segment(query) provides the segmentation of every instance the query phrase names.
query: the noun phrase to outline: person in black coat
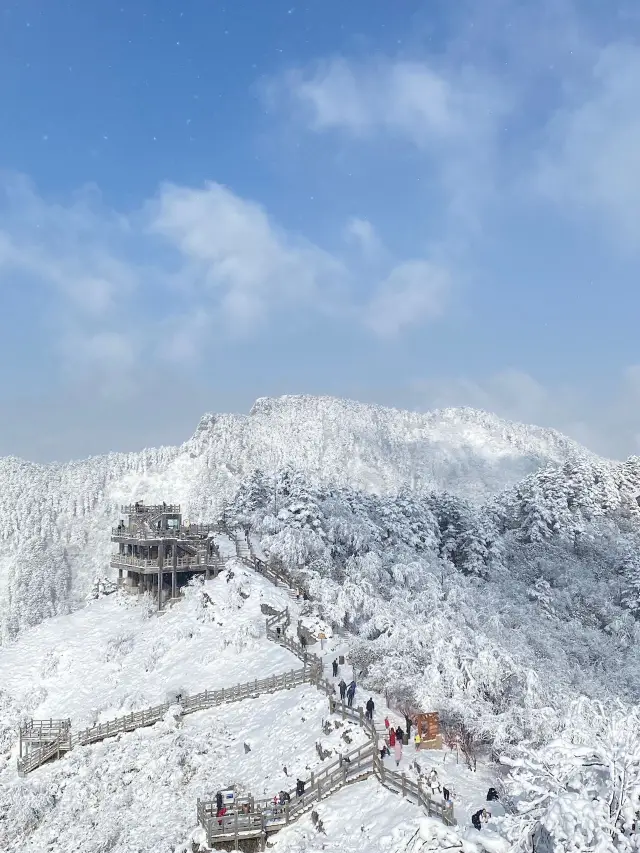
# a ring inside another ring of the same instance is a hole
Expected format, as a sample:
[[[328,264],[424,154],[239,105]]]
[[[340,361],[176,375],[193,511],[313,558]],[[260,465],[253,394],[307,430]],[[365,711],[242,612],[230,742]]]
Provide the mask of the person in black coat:
[[[338,685],[339,688],[341,701],[344,702],[346,694],[347,688],[346,682],[342,678]]]
[[[404,732],[400,726],[399,725],[396,729],[396,737],[402,744],[404,741]]]
[[[481,822],[481,818],[484,810],[482,808],[475,813],[471,817],[473,827],[478,830],[481,830],[482,827]]]
[[[366,704],[366,718],[372,721],[373,713],[375,707],[373,699],[370,697]]]
[[[216,794],[216,810],[219,811],[222,809],[223,801],[222,793],[219,790]]]
[[[336,658],[332,663],[333,677],[337,677],[338,673],[338,662]]]
[[[300,797],[304,795],[305,784],[304,780],[298,779],[297,778],[296,789],[296,794],[299,798]]]

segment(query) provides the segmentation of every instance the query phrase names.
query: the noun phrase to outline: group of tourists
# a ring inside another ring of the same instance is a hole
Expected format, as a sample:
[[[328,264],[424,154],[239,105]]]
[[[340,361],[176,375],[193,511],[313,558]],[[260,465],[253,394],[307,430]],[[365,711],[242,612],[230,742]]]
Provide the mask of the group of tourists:
[[[388,717],[385,717],[385,728],[387,732],[387,740],[389,752],[393,750],[394,757],[397,767],[400,763],[403,755],[403,747],[405,734],[400,725],[395,728],[391,725]]]
[[[353,679],[347,687],[347,685],[343,677],[338,685],[340,694],[341,701],[344,702],[346,697],[348,707],[353,707],[353,703],[356,691],[356,683]]]
[[[471,819],[473,827],[477,830],[481,830],[483,825],[485,825],[491,818],[491,812],[486,809],[487,808],[482,808],[473,814]]]
[[[250,802],[245,802],[236,806],[235,804],[225,804],[225,800],[222,792],[218,791],[215,798],[216,802],[216,817],[218,820],[218,825],[222,827],[224,817],[235,815],[236,811],[240,815],[251,815],[253,810]],[[276,815],[291,801],[291,795],[288,791],[282,790],[273,797],[272,804],[273,814]],[[296,782],[296,798],[304,797],[306,784],[303,779],[298,778]]]

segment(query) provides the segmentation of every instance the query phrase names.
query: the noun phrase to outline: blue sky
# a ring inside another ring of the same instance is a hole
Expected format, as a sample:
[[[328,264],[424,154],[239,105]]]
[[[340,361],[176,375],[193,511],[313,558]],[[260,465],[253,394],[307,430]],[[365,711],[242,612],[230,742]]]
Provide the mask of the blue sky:
[[[466,404],[562,429],[603,453],[622,456],[639,450],[640,359],[638,352],[640,213],[640,11],[635,3],[504,0],[296,2],[278,0],[82,2],[0,2],[0,279],[4,319],[0,348],[0,452],[44,461],[184,440],[204,411],[246,411],[257,396],[291,393],[324,393],[413,408]]]

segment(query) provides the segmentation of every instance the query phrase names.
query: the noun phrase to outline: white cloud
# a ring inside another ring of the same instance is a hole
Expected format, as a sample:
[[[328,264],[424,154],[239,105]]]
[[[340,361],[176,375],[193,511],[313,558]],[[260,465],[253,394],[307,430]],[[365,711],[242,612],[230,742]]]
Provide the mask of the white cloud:
[[[416,381],[412,384],[414,404],[426,409],[442,408],[452,406],[468,406],[484,410],[514,421],[556,428],[596,452],[611,458],[624,458],[633,453],[640,454],[640,366],[630,366],[604,387],[570,384],[545,385],[525,371],[509,368],[485,379],[443,378]]]
[[[192,294],[205,305],[216,305],[234,330],[247,331],[264,322],[271,311],[285,305],[307,305],[319,310],[329,307],[336,292],[342,287],[347,275],[343,264],[336,258],[309,242],[289,235],[272,223],[264,209],[256,203],[240,198],[218,183],[208,183],[202,190],[166,184],[151,207],[150,230],[159,234],[178,249],[184,261],[183,280]]]
[[[278,81],[273,81],[269,89],[270,98],[276,102],[283,92],[304,110],[311,128],[317,131],[332,129],[345,130],[357,136],[366,136],[378,131],[387,131],[407,138],[417,146],[424,147],[436,142],[445,143],[466,138],[469,131],[487,128],[491,121],[491,113],[503,108],[505,102],[493,83],[475,73],[438,69],[426,62],[384,61],[362,64],[335,58],[307,69],[290,72]]]
[[[133,258],[125,253],[124,246],[131,235],[128,220],[105,208],[96,190],[90,188],[76,194],[64,205],[45,201],[24,177],[5,176],[0,191],[0,281],[18,278],[24,288],[39,288],[42,292],[31,300],[31,310],[36,312],[41,302],[47,307],[43,311],[55,337],[50,346],[75,378],[94,374],[98,379],[97,388],[123,386],[119,378],[128,374],[135,357],[136,343],[143,335],[126,335],[129,319],[129,306],[141,283],[140,272]]]
[[[210,342],[252,334],[270,322],[287,323],[294,321],[294,312],[314,313],[330,321],[347,316],[379,333],[388,334],[410,323],[434,318],[442,309],[434,269],[422,261],[397,266],[372,299],[370,292],[357,296],[351,285],[382,276],[394,262],[384,250],[372,224],[363,219],[352,219],[344,232],[362,248],[357,257],[343,258],[277,226],[259,204],[242,198],[215,182],[198,189],[167,184],[139,210],[123,215],[105,207],[95,189],[77,194],[63,204],[46,201],[25,179],[8,178],[0,188],[0,284],[19,278],[24,291],[41,292],[32,303],[45,319],[52,339],[40,341],[76,381],[95,382],[96,393],[129,395],[136,384],[145,382],[149,364],[194,366],[207,351]]]
[[[413,260],[396,266],[378,288],[367,308],[365,315],[367,325],[378,335],[390,337],[396,335],[407,327],[438,318],[444,311],[450,285],[450,277],[445,269],[423,260]]]
[[[293,116],[308,130],[315,133],[337,132],[361,145],[384,140],[402,141],[413,147],[422,159],[421,176],[430,189],[431,203],[441,207],[441,233],[432,238],[444,243],[447,230],[459,234],[462,226],[470,234],[481,230],[483,209],[496,191],[498,163],[497,152],[501,121],[512,106],[511,95],[497,79],[475,67],[456,62],[412,61],[383,59],[373,62],[357,62],[336,58],[289,72],[270,82],[266,89],[268,101],[272,108],[289,107]]]
[[[537,188],[567,213],[595,218],[612,238],[636,249],[640,247],[640,98],[640,49],[627,44],[614,44],[601,51],[586,81],[569,93],[569,103],[556,113],[550,125],[536,176]]]
[[[0,270],[15,271],[36,277],[57,291],[79,312],[88,318],[98,318],[116,307],[119,300],[131,294],[137,285],[137,274],[131,263],[120,261],[115,247],[128,236],[127,220],[102,207],[98,192],[90,189],[75,195],[66,206],[47,202],[37,194],[27,180],[21,177],[9,176],[1,188],[3,214],[0,218]]]
[[[371,262],[382,259],[386,254],[386,250],[378,236],[374,227],[370,221],[357,217],[351,217],[348,221],[345,227],[344,234],[345,239],[350,243],[355,243],[359,248],[365,260]]]

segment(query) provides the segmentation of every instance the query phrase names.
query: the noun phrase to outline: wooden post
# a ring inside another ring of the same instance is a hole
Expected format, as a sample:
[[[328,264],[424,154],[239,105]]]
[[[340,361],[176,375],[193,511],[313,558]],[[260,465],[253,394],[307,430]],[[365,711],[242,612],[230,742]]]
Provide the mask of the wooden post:
[[[162,593],[163,577],[164,555],[164,543],[161,544],[158,549],[158,608],[157,606],[158,611],[162,611]]]
[[[364,726],[364,713],[362,707],[358,707],[359,718],[359,722],[360,726]]]
[[[401,787],[402,797],[405,798],[406,796],[406,775],[403,771],[403,773],[401,773]]]
[[[236,807],[235,814],[234,826],[235,842],[235,849],[237,850],[239,849],[238,828],[238,810]]]
[[[172,599],[175,599],[177,596],[177,540],[174,540],[172,544]]]
[[[285,822],[288,826],[289,822],[289,801],[286,801],[285,806]]]

